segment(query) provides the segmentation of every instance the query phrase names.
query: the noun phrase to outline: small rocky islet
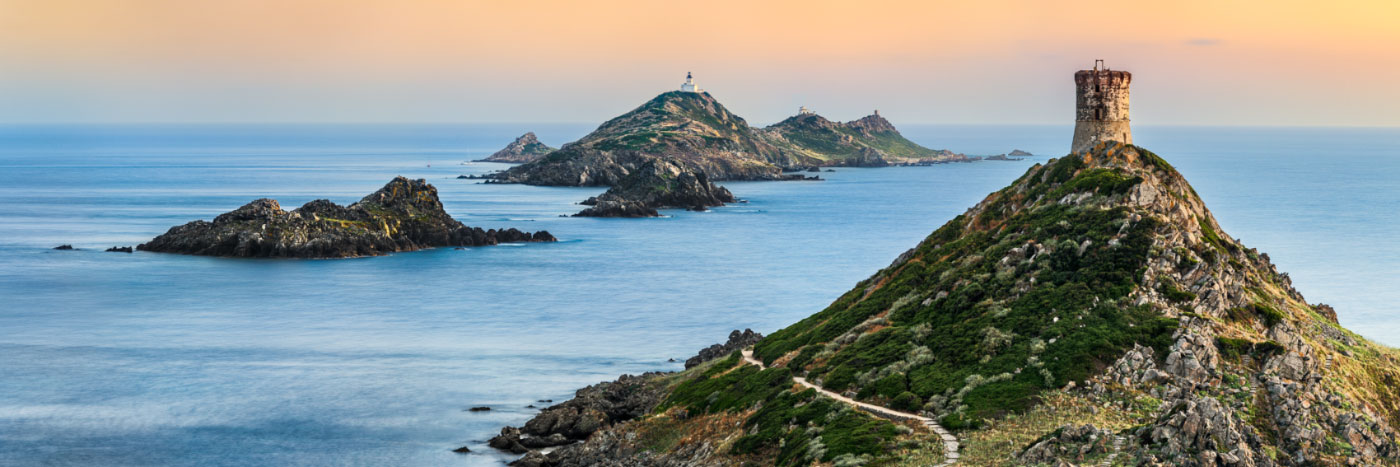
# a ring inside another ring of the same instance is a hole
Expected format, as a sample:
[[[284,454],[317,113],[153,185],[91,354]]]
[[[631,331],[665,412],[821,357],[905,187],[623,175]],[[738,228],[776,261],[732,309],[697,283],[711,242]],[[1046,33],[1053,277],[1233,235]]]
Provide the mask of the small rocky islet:
[[[659,217],[657,209],[677,208],[701,211],[736,201],[735,197],[725,188],[715,185],[702,171],[686,171],[674,164],[661,159],[656,159],[647,162],[602,194],[579,203],[590,206],[573,216],[580,217]]]
[[[556,150],[538,140],[534,132],[527,132],[499,151],[476,162],[528,163],[535,160],[547,154]]]
[[[210,256],[264,258],[339,258],[381,255],[437,247],[466,247],[525,242],[555,242],[555,238],[547,231],[529,233],[512,228],[499,230],[465,226],[445,212],[434,187],[422,179],[412,180],[400,176],[393,179],[381,189],[348,206],[341,206],[327,200],[316,200],[290,211],[284,211],[274,199],[258,199],[230,212],[218,216],[211,222],[200,220],[177,226],[146,243],[137,246],[136,250]]]

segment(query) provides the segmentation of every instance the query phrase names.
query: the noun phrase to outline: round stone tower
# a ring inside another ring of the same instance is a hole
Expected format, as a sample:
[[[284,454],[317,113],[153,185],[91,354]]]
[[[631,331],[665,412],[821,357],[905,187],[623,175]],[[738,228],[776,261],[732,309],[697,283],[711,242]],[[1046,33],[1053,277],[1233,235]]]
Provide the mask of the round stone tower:
[[[1129,144],[1133,143],[1129,123],[1129,87],[1132,77],[1129,72],[1108,70],[1104,65],[1102,60],[1097,60],[1092,70],[1082,70],[1075,73],[1074,77],[1076,85],[1076,120],[1071,151],[1076,153],[1090,149],[1100,141],[1113,141]]]

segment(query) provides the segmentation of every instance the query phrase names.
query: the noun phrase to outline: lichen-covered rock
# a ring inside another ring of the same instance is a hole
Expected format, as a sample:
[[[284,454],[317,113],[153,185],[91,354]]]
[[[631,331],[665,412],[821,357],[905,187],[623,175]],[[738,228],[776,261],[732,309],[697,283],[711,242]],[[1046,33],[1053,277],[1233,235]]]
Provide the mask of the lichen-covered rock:
[[[530,233],[514,229],[490,230],[465,226],[447,214],[438,199],[436,189],[425,181],[396,177],[382,188],[349,206],[341,206],[326,200],[314,200],[293,211],[284,211],[274,199],[260,199],[217,217],[211,222],[200,220],[176,227],[146,243],[137,246],[138,250],[212,256],[307,258],[332,258],[381,255],[388,253],[449,246],[482,246],[516,242],[552,242],[556,239],[546,231]]]
[[[1092,423],[1082,425],[1065,425],[1043,436],[1016,455],[1017,461],[1023,465],[1059,465],[1079,463],[1091,458],[1106,456],[1112,449],[1113,433],[1096,428]]]
[[[649,161],[601,195],[590,198],[580,204],[591,206],[574,215],[580,217],[654,217],[659,215],[656,209],[677,208],[700,210],[736,201],[733,196],[726,188],[715,185],[703,171],[687,171],[672,163],[658,159]]]
[[[1156,446],[1154,457],[1160,456],[1160,460],[1178,465],[1233,466],[1273,465],[1272,460],[1254,449],[1260,443],[1251,428],[1235,416],[1234,411],[1214,398],[1187,396],[1173,402],[1154,425],[1141,430],[1141,438],[1145,445]]]

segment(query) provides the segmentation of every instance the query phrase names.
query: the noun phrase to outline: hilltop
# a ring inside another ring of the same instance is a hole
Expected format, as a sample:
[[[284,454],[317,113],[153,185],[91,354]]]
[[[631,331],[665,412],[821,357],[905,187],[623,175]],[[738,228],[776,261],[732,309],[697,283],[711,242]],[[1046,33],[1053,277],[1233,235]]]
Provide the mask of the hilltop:
[[[873,167],[902,164],[914,164],[960,161],[968,160],[966,156],[946,150],[935,150],[923,147],[903,137],[891,123],[876,113],[851,122],[834,122],[814,113],[801,113],[763,129],[763,133],[776,146],[788,148],[805,156],[822,161],[822,165],[833,165]]]
[[[1342,329],[1331,306],[1308,303],[1267,257],[1227,235],[1186,180],[1162,158],[1137,146],[1101,142],[1089,150],[1033,166],[1025,175],[946,224],[820,312],[759,340],[752,350],[759,364],[747,364],[738,351],[679,373],[627,377],[609,385],[628,409],[559,440],[586,439],[548,454],[531,453],[518,465],[580,465],[626,459],[650,465],[833,464],[934,465],[943,459],[942,440],[913,423],[879,419],[799,384],[796,378],[856,400],[936,420],[959,437],[962,465],[1400,465],[1395,429],[1400,422],[1400,353]],[[554,428],[535,419],[533,433],[548,435]]]
[[[434,187],[422,179],[412,180],[400,176],[393,179],[382,188],[346,208],[324,199],[309,202],[292,211],[283,211],[277,201],[265,198],[253,201],[233,211],[219,215],[211,222],[199,220],[171,228],[168,232],[138,246],[137,250],[212,256],[259,257],[332,258],[381,255],[389,253],[447,246],[482,246],[513,242],[552,242],[556,239],[546,231],[530,233],[512,229],[499,230],[468,227],[457,221],[445,212]]]
[[[540,142],[533,132],[527,132],[502,149],[486,158],[477,161],[482,162],[524,163],[532,161],[556,150]]]

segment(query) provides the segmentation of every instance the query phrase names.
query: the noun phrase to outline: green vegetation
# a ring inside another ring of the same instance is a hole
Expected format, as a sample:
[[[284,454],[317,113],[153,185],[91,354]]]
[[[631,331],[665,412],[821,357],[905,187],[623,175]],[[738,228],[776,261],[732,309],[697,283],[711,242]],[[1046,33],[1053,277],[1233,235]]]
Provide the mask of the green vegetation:
[[[852,409],[847,405],[820,395],[812,388],[794,393],[790,370],[783,368],[761,370],[752,364],[736,367],[739,357],[737,352],[716,363],[697,378],[678,384],[656,411],[663,412],[672,407],[683,407],[691,414],[729,412],[742,412],[757,408],[744,422],[748,434],[738,439],[732,447],[734,454],[745,454],[776,451],[776,465],[807,465],[815,461],[827,462],[844,455],[881,457],[900,434],[895,424]]]
[[[797,352],[787,366],[834,391],[854,389],[860,399],[892,405],[923,401],[924,409],[940,415],[949,427],[976,427],[982,419],[1025,410],[1045,390],[1080,381],[1136,343],[1152,346],[1164,354],[1177,323],[1145,307],[1119,302],[1140,284],[1158,221],[1150,215],[1134,222],[1127,208],[1089,209],[1057,204],[1013,209],[1010,197],[1018,195],[1010,188],[995,195],[971,227],[962,215],[933,233],[917,247],[911,260],[882,271],[858,285],[826,309],[769,336],[757,346],[755,354],[769,363],[788,353]],[[1024,178],[1027,199],[1037,199],[1039,194],[1091,191],[1102,197],[1123,193],[1143,180],[1118,169],[1086,168],[1079,156],[1070,156],[1031,171]],[[1195,296],[1168,284],[1165,292],[1176,300],[1188,300]],[[996,225],[984,231],[979,225]]]
[[[1094,168],[1083,171],[1072,179],[1065,183],[1050,196],[1057,198],[1069,193],[1085,191],[1090,191],[1104,195],[1123,194],[1144,180],[1139,176],[1129,177],[1118,169]]]
[[[1263,321],[1266,327],[1271,327],[1285,320],[1288,316],[1278,309],[1263,303],[1256,302],[1243,307],[1237,307],[1226,310],[1227,317],[1236,322],[1246,321],[1255,317]]]
[[[1159,292],[1170,301],[1175,302],[1188,302],[1196,298],[1196,294],[1179,288],[1169,279],[1162,279],[1159,285]]]
[[[1216,342],[1221,356],[1228,359],[1238,361],[1243,355],[1253,355],[1261,358],[1283,352],[1285,349],[1278,343],[1273,341],[1255,342],[1245,339],[1222,337],[1217,337]]]

